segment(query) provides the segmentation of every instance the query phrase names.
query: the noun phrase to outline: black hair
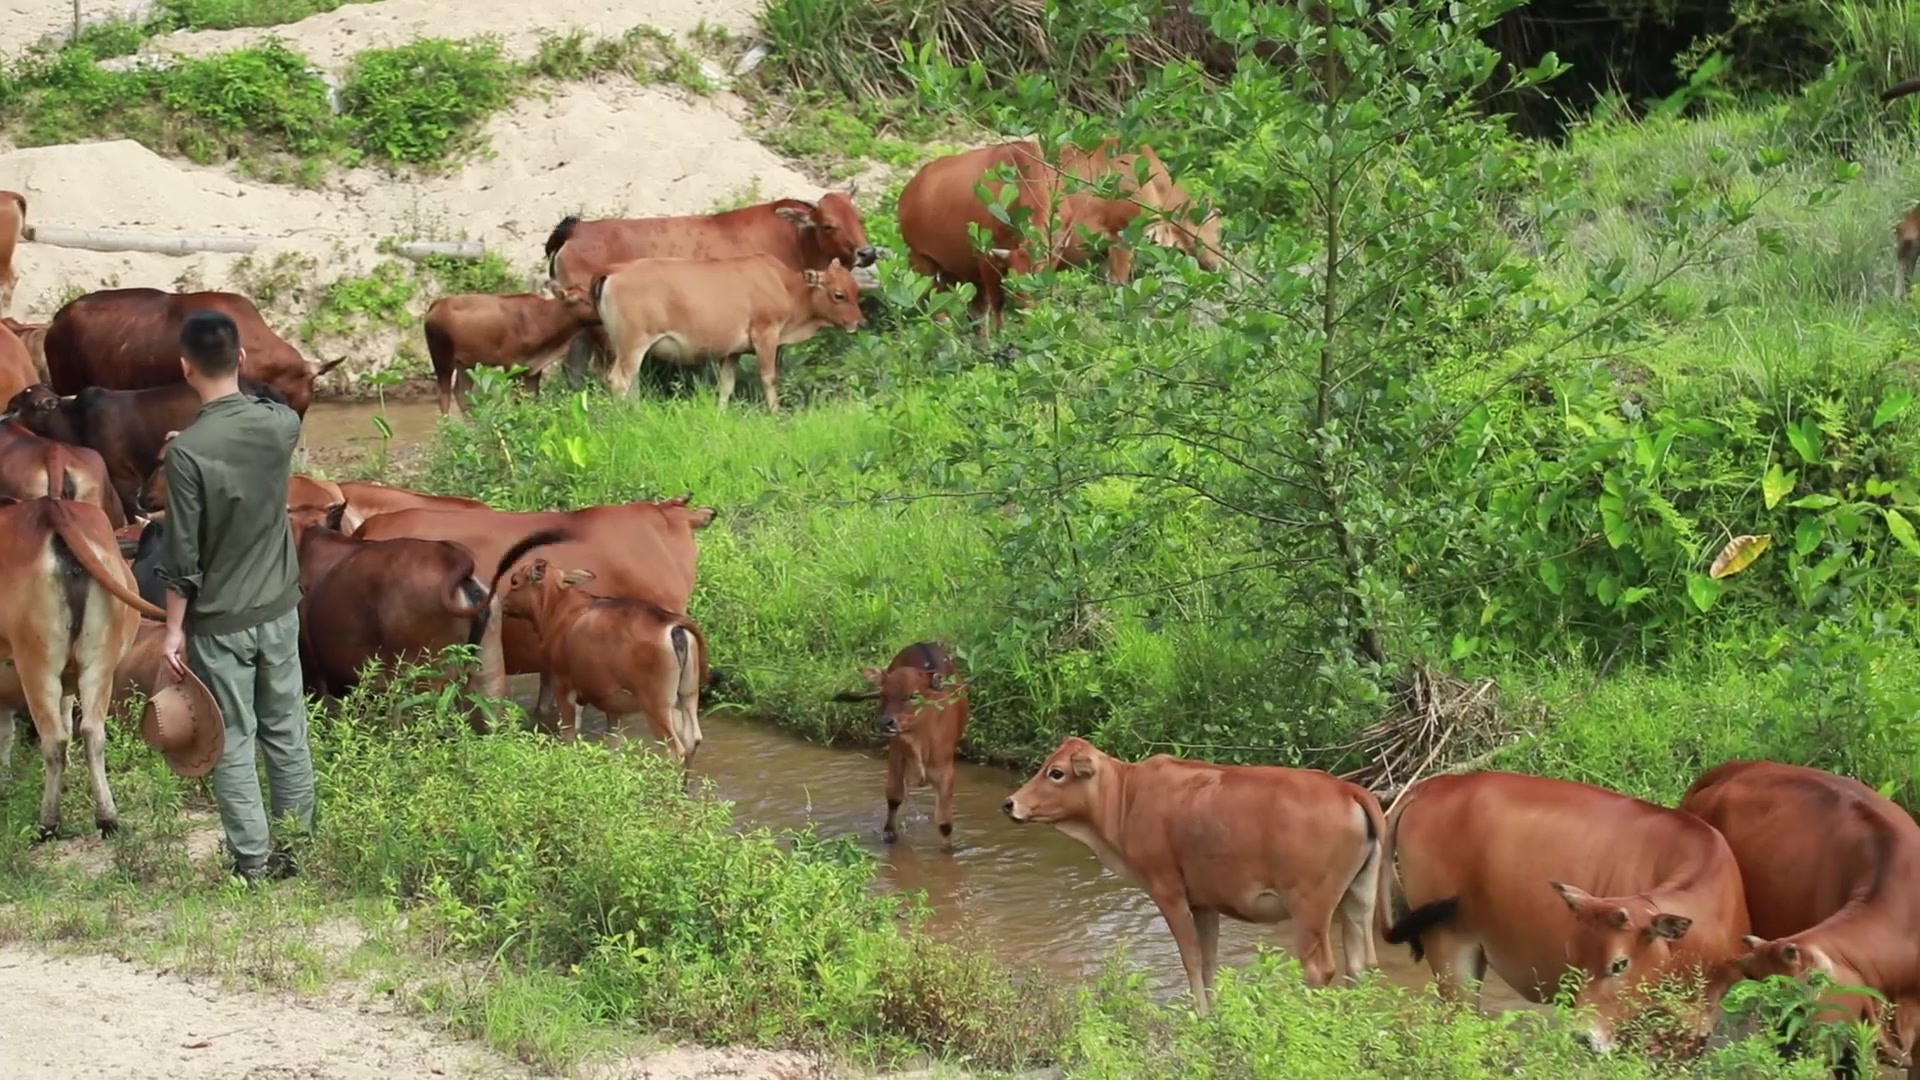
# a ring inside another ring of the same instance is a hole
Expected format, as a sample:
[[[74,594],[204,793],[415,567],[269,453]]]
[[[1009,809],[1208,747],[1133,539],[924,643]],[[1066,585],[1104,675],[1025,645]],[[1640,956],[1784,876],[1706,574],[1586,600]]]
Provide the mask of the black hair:
[[[181,324],[180,343],[185,359],[203,376],[216,377],[233,374],[238,368],[240,347],[237,326],[230,317],[219,311],[206,310],[192,313]]]

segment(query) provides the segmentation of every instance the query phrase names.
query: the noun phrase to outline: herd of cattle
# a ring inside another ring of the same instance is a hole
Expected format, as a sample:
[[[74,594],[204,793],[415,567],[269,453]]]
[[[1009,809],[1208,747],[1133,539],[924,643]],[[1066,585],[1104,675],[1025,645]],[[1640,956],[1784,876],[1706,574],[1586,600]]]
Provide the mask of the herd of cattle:
[[[1920,1035],[1920,825],[1892,802],[1849,778],[1775,763],[1728,763],[1702,776],[1675,809],[1582,784],[1492,771],[1428,778],[1404,790],[1388,813],[1370,791],[1319,771],[1218,765],[1163,756],[1127,764],[1069,738],[1002,807],[1011,821],[1052,823],[1153,898],[1175,936],[1197,1007],[1209,1007],[1220,918],[1294,924],[1296,953],[1315,986],[1334,979],[1334,921],[1347,977],[1377,965],[1376,933],[1423,956],[1449,994],[1491,969],[1533,1001],[1549,997],[1568,968],[1585,975],[1594,1046],[1606,1048],[1634,990],[1663,975],[1691,969],[1704,976],[1703,1027],[1735,980],[1819,970],[1878,991],[1897,1006],[1883,1030],[1885,1049],[1906,1060]],[[179,324],[192,310],[221,309],[240,326],[247,389],[306,412],[321,374],[238,294],[131,289],[96,291],[65,304],[46,325],[0,324],[0,576],[16,584],[0,598],[0,765],[11,755],[15,712],[27,708],[46,764],[40,835],[53,837],[76,697],[100,830],[111,833],[117,817],[104,766],[105,718],[119,700],[150,690],[160,662],[166,444],[200,407],[177,362]],[[295,475],[287,502],[301,563],[301,663],[311,692],[339,696],[363,678],[367,665],[430,661],[449,645],[478,645],[482,660],[471,690],[502,698],[508,674],[539,675],[538,724],[576,734],[581,704],[602,709],[617,732],[638,716],[684,766],[700,748],[699,696],[715,677],[702,630],[690,615],[699,532],[716,516],[686,496],[560,511],[506,512],[470,499]],[[862,322],[854,273],[879,259],[848,190],[703,216],[561,222],[548,239],[549,294],[446,296],[423,320],[444,414],[471,366],[521,367],[534,380],[576,347],[609,353],[608,385],[623,394],[647,355],[678,363],[720,360],[722,405],[734,387],[736,356],[755,352],[769,408],[777,410],[776,351],[832,325],[856,330]],[[1219,216],[1198,208],[1149,147],[1122,154],[1114,141],[1045,161],[1035,143],[1009,143],[934,160],[903,188],[898,219],[911,267],[943,287],[970,282],[986,331],[1002,319],[1006,274],[1082,264],[1103,247],[1112,278],[1127,279],[1133,258],[1118,238],[1144,206],[1156,212],[1145,236],[1220,267]],[[952,845],[954,764],[969,713],[966,680],[941,645],[918,641],[863,675],[872,687],[839,698],[876,701],[888,748],[884,837],[891,843],[908,786],[933,787],[942,846]],[[1026,241],[983,204],[975,187],[997,165],[1011,166],[1015,204],[1033,211],[1040,240]],[[11,255],[27,200],[0,192],[0,316],[15,289]],[[1118,176],[1119,198],[1066,189],[1063,177],[1090,180]],[[976,251],[967,226],[983,227],[996,246]],[[1866,1016],[1868,999],[1840,994],[1843,1008]]]

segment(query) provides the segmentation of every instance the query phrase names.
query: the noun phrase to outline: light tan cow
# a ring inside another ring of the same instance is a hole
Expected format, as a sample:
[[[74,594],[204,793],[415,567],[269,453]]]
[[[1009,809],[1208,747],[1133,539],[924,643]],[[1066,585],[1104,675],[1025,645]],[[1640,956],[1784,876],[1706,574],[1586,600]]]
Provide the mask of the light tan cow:
[[[11,309],[18,282],[18,273],[13,264],[13,257],[18,243],[23,237],[28,202],[23,195],[15,191],[0,190],[0,316],[6,316]]]
[[[777,365],[779,347],[806,341],[830,325],[851,331],[863,325],[858,286],[848,269],[836,260],[824,271],[794,271],[769,254],[712,259],[639,259],[593,279],[591,289],[616,357],[607,375],[609,389],[625,397],[646,356],[687,366],[719,359],[718,398],[723,409],[734,391],[740,354],[754,352],[769,411],[778,412]]]
[[[135,638],[141,613],[160,619],[165,613],[137,595],[131,568],[119,557],[113,528],[98,506],[62,499],[42,498],[0,505],[0,576],[9,584],[0,593],[0,647],[14,667],[38,737],[44,764],[43,796],[37,824],[41,841],[58,835],[62,781],[71,737],[71,701],[77,695],[95,805],[95,822],[103,837],[114,833],[119,819],[105,770],[105,731],[116,671]],[[14,740],[14,711],[0,709],[0,776],[6,772]]]
[[[1219,917],[1257,923],[1293,922],[1295,953],[1311,986],[1324,986],[1335,977],[1332,926],[1339,921],[1345,974],[1355,979],[1378,962],[1373,934],[1384,821],[1379,803],[1368,790],[1324,772],[1269,766],[1226,766],[1158,754],[1133,764],[1111,758],[1082,738],[1067,738],[1028,782],[1003,803],[1003,812],[1017,824],[1045,822],[1088,847],[1109,871],[1149,893],[1175,937],[1197,1010],[1207,1012],[1217,969]]]

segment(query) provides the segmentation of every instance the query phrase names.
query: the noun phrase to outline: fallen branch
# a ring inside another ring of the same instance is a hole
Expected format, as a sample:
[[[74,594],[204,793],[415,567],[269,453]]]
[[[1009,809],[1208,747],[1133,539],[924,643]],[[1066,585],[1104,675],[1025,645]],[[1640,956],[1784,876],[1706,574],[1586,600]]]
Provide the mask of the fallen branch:
[[[209,252],[246,254],[254,251],[263,240],[255,237],[178,234],[169,235],[33,224],[22,229],[23,237],[31,242],[57,247],[109,252],[137,252],[176,255]]]
[[[486,255],[485,244],[479,241],[438,241],[417,240],[395,243],[392,248],[394,253],[403,257],[416,260],[432,257],[438,257],[479,260]]]

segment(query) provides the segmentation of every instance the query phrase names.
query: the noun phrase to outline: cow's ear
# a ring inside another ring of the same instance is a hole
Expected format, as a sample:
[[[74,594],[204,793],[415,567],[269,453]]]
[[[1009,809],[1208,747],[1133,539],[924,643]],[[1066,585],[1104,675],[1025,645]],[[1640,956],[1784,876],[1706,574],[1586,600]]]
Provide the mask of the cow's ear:
[[[806,270],[803,273],[805,283],[812,288],[818,288],[822,286],[823,282],[823,277],[820,271],[812,270]]]
[[[1589,894],[1574,886],[1560,882],[1556,881],[1550,883],[1555,890],[1570,908],[1576,911],[1580,910],[1582,903],[1590,899]]]
[[[844,268],[842,263],[837,257],[831,261],[829,269],[832,270],[838,270]]]
[[[1788,965],[1797,965],[1801,958],[1799,947],[1795,943],[1787,942],[1780,950],[1781,959]]]
[[[546,559],[536,559],[525,569],[524,582],[529,585],[538,584],[544,580],[547,568]]]
[[[1094,766],[1091,756],[1084,752],[1076,752],[1071,756],[1069,764],[1075,777],[1085,778],[1090,777],[1094,774]]]
[[[809,211],[791,207],[782,207],[775,210],[777,216],[790,222],[798,228],[809,228],[814,225]]]
[[[1667,913],[1663,913],[1655,916],[1650,927],[1650,933],[1654,936],[1672,941],[1682,939],[1691,927],[1692,920],[1684,916]]]
[[[860,669],[861,676],[876,687],[882,684],[885,675],[881,668],[874,666],[865,666]]]
[[[929,675],[929,687],[933,690],[942,690],[945,686],[945,677],[940,671],[932,671],[928,673]]]
[[[1749,934],[1743,936],[1741,940],[1744,947],[1750,951],[1756,951],[1765,944],[1765,940],[1755,935]]]
[[[593,580],[596,576],[592,571],[584,569],[574,569],[563,572],[561,579],[561,588],[573,588]]]

